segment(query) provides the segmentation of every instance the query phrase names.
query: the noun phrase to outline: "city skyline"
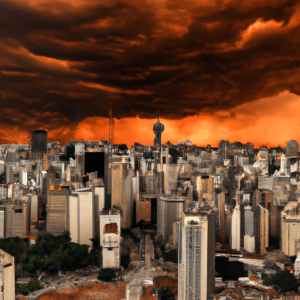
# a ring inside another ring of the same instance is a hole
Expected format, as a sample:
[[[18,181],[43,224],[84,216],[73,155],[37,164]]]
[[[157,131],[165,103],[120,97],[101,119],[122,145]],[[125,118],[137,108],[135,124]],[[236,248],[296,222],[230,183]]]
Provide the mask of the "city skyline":
[[[209,143],[215,147],[220,140],[251,142],[255,145],[282,146],[289,140],[300,140],[298,113],[300,107],[298,38],[300,7],[298,1],[249,1],[241,3],[237,1],[218,1],[214,2],[188,1],[183,4],[175,0],[138,3],[132,0],[102,2],[96,1],[5,1],[0,2],[0,47],[1,51],[0,66],[1,134],[0,143],[29,143],[31,130],[42,128],[48,129],[50,140],[58,140],[63,144],[73,140],[108,140],[108,113],[111,108],[115,118],[115,142],[131,144],[138,142],[145,144],[153,144],[152,128],[159,109],[165,130],[162,136],[163,143],[189,139],[201,147]]]

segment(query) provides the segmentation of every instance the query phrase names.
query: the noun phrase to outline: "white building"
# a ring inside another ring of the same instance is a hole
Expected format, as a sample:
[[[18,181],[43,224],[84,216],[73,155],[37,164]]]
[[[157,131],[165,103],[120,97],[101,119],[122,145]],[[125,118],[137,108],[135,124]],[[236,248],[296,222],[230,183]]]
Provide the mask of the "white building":
[[[100,213],[100,244],[102,252],[103,268],[120,268],[120,257],[121,259],[120,253],[121,231],[121,217],[119,212],[115,212],[111,211],[104,211]]]
[[[178,299],[185,300],[199,299],[204,300],[210,299],[214,291],[215,277],[215,216],[212,211],[202,212],[183,212],[178,231],[179,231],[178,250],[179,259],[178,264]]]
[[[14,257],[10,255],[4,251],[0,249],[0,300],[15,300],[15,272]]]
[[[79,142],[75,144],[75,155],[84,155],[85,150],[85,146],[84,142]]]
[[[25,168],[21,168],[23,169],[20,169],[19,178],[20,176],[19,180],[20,184],[26,186],[27,186],[28,183],[27,178],[27,170]]]
[[[297,257],[294,264],[294,274],[296,278],[299,277],[300,273],[300,252],[298,252],[297,255]]]
[[[92,190],[87,188],[75,190],[69,197],[69,226],[71,241],[82,245],[84,244],[90,246],[91,249],[93,245],[92,240],[95,236],[95,230],[94,225],[95,221],[94,214],[94,202]]]
[[[2,205],[0,207],[0,238],[4,238],[5,236],[5,207],[6,206]]]
[[[297,255],[297,249],[296,245],[300,240],[300,212],[297,201],[292,201],[287,204],[284,209],[281,213],[281,249],[286,255],[291,256]]]
[[[237,204],[234,209],[232,214],[231,227],[231,239],[230,244],[231,248],[236,250],[240,250],[241,246],[241,214],[240,205]]]

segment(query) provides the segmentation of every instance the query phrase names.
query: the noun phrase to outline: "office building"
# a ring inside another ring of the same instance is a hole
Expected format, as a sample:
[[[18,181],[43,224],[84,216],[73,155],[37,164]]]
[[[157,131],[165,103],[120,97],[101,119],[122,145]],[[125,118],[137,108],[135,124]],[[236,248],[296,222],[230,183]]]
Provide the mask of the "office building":
[[[214,291],[215,279],[215,214],[211,211],[198,211],[196,212],[183,212],[182,215],[179,226],[178,251],[179,258],[178,265],[178,299],[185,300],[205,300],[210,299]]]
[[[0,205],[0,238],[4,238],[5,236],[5,207],[4,205]]]
[[[54,234],[60,234],[67,230],[68,230],[67,209],[67,201],[69,194],[70,196],[69,186],[55,183],[52,183],[50,179],[49,186],[47,194],[47,213],[46,226],[47,232]]]
[[[213,197],[214,186],[214,182],[213,178],[211,174],[202,174],[194,177],[195,184],[198,195],[198,201],[203,201],[203,199],[206,199],[206,202],[212,207],[214,206]]]
[[[161,235],[166,243],[168,243],[176,245],[177,243],[176,225],[181,216],[181,213],[186,210],[186,197],[165,196],[161,196],[158,200],[157,207],[157,233]]]
[[[0,214],[0,227],[2,229],[2,235],[4,231],[4,237],[17,237],[24,238],[28,233],[28,203],[25,201],[13,201],[15,202],[9,201],[3,201],[3,205],[1,205]],[[5,228],[3,229],[3,223]]]
[[[297,249],[297,245],[300,240],[300,211],[298,206],[298,202],[292,201],[287,204],[284,209],[281,213],[281,249],[286,255],[291,256],[297,255],[297,253],[300,249]]]
[[[30,143],[31,153],[39,152],[42,153],[47,153],[47,131],[45,130],[36,130],[32,131],[31,139]]]
[[[122,227],[127,228],[131,227],[132,221],[133,208],[132,197],[132,181],[133,173],[132,164],[124,157],[121,162],[111,163],[112,180],[111,203],[111,208],[120,208],[122,213]]]
[[[95,221],[94,210],[95,208],[92,189],[87,188],[75,190],[69,197],[69,206],[68,204],[69,212],[69,217],[68,215],[69,222],[69,226],[71,241],[83,245],[88,245],[91,249],[93,245],[92,240],[95,236]]]
[[[241,249],[242,245],[241,237],[242,239],[241,230],[242,226],[241,221],[242,223],[241,214],[241,207],[237,202],[237,204],[234,209],[232,214],[231,225],[231,236],[230,245],[232,249],[240,251],[239,250]]]

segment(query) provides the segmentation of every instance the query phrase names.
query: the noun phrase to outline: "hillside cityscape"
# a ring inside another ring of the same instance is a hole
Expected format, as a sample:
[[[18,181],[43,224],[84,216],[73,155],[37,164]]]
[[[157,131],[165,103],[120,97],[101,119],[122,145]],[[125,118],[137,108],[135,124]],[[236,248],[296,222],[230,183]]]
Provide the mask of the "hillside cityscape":
[[[61,146],[59,141],[49,141],[47,129],[33,130],[28,145],[10,144],[0,144],[0,299],[117,299],[136,300],[141,299],[216,300],[239,299],[300,299],[300,155],[298,142],[294,140],[287,142],[285,149],[278,147],[268,149],[265,145],[256,149],[252,143],[220,141],[218,147],[198,147],[190,141],[180,141],[176,144],[161,142],[165,127],[158,117],[152,131],[144,134],[153,136],[153,146],[136,143],[129,148],[124,144],[118,145],[114,143],[114,119],[110,117],[109,139],[105,141],[73,141]]]

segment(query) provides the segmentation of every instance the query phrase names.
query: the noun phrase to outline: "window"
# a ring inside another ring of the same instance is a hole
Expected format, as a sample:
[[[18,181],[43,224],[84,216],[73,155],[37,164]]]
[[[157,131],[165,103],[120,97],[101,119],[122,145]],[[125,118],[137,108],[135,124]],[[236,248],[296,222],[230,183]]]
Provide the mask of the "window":
[[[110,224],[106,224],[104,228],[104,233],[113,233],[117,234],[118,232],[118,227],[117,223],[108,223]]]

